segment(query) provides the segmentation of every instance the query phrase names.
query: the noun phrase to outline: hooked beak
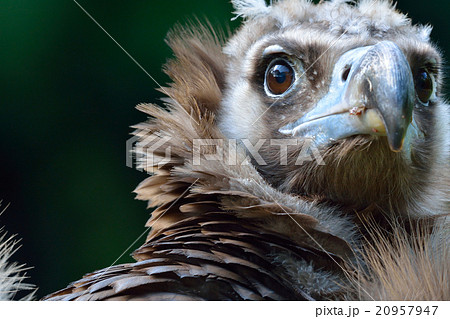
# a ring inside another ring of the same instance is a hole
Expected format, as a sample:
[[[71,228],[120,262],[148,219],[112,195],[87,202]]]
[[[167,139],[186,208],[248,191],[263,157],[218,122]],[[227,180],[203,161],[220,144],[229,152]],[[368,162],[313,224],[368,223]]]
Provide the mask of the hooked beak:
[[[329,91],[317,104],[317,106],[298,120],[281,128],[279,131],[284,134],[300,137],[312,138],[317,146],[328,145],[338,140],[351,136],[364,134],[386,136],[391,150],[397,152],[402,149],[407,131],[412,119],[412,113],[415,101],[415,91],[412,73],[408,61],[398,46],[391,41],[384,41],[372,46],[354,49],[344,54],[337,63],[333,73]],[[346,71],[348,75],[343,77]]]

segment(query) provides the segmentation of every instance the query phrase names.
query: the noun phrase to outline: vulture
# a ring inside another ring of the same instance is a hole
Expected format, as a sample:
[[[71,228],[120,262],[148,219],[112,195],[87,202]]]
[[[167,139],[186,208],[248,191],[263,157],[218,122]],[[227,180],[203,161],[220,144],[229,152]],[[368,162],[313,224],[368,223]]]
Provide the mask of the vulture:
[[[136,262],[117,265],[93,272],[43,299],[50,300],[449,300],[449,202],[449,107],[442,98],[442,56],[430,39],[431,27],[414,24],[388,0],[333,0],[314,3],[308,0],[280,0],[267,3],[263,0],[232,0],[236,17],[242,20],[240,28],[231,36],[202,24],[177,27],[169,33],[168,42],[175,55],[164,68],[172,82],[160,90],[166,95],[162,105],[140,104],[137,108],[149,116],[146,121],[133,127],[136,142],[134,155],[141,168],[150,174],[135,190],[138,199],[146,201],[154,209],[147,224],[150,230],[144,243],[132,254]]]

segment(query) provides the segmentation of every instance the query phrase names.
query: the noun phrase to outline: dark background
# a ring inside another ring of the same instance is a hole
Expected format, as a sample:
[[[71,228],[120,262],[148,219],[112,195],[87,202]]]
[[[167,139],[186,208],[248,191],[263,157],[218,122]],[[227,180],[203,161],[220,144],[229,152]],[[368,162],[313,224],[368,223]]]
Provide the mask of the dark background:
[[[144,120],[146,116],[133,108],[139,102],[157,102],[161,94],[155,91],[156,84],[71,0],[1,0],[0,5],[0,197],[3,201],[2,207],[10,204],[0,220],[10,234],[18,234],[23,246],[15,256],[15,260],[35,267],[27,273],[32,277],[29,281],[39,286],[39,297],[61,288],[88,272],[111,265],[135,240],[145,230],[144,225],[149,215],[144,202],[134,200],[133,189],[147,175],[134,169],[126,167],[126,141],[130,136],[130,126]],[[161,71],[161,66],[172,54],[163,41],[167,32],[177,22],[183,23],[195,16],[202,18],[208,17],[214,26],[238,26],[238,21],[230,22],[232,8],[227,0],[167,0],[99,1],[78,0],[80,4],[162,85],[169,80]],[[443,0],[424,1],[398,0],[398,7],[417,22],[434,24],[433,38],[445,52],[450,52],[447,32],[450,28],[450,2]],[[129,254],[142,243],[143,237],[119,259],[119,263],[133,261]]]

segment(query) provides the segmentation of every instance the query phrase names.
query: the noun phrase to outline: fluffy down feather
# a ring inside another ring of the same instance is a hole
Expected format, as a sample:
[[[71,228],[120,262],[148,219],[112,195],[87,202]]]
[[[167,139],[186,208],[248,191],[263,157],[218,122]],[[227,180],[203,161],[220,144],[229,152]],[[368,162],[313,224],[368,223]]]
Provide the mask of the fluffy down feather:
[[[15,300],[17,295],[23,295],[23,292],[32,290],[32,292],[19,299],[25,301],[34,299],[34,295],[35,287],[31,284],[26,283],[23,281],[27,278],[25,271],[30,268],[26,268],[24,265],[20,265],[15,262],[11,262],[11,258],[18,248],[18,241],[14,239],[14,236],[8,236],[6,232],[2,229],[0,229],[0,301],[8,301]]]

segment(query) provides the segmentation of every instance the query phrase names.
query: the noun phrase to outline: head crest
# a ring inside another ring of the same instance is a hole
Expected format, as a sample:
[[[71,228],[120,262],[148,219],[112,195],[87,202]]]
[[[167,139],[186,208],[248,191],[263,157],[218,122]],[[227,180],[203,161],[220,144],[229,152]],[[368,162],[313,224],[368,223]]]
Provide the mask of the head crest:
[[[232,0],[232,3],[235,10],[233,13],[237,15],[233,19],[233,20],[240,17],[244,18],[251,18],[264,15],[267,15],[270,11],[271,6],[268,6],[264,0]]]

